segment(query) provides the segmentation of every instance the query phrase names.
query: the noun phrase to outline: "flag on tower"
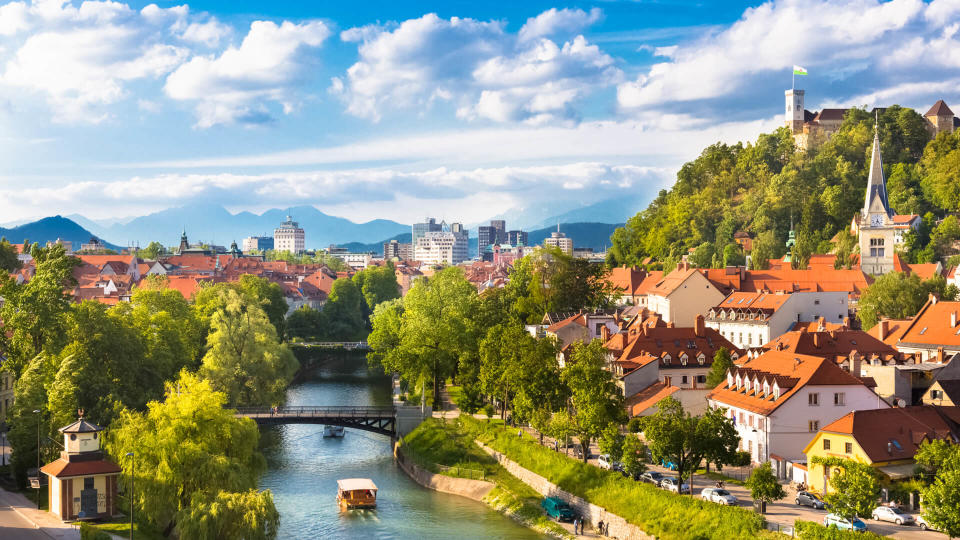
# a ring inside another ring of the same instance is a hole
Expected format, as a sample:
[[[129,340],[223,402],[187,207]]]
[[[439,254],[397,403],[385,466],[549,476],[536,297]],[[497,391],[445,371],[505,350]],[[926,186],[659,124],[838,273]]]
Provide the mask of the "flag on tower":
[[[800,66],[794,64],[793,69],[793,74],[796,75],[806,75],[808,74],[806,69]]]

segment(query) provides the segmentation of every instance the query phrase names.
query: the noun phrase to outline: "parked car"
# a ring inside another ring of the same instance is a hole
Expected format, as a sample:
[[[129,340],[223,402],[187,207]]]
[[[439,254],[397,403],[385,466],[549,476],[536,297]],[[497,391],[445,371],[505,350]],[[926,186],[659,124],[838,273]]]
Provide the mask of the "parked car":
[[[611,463],[610,456],[607,454],[603,454],[598,457],[598,466],[603,469],[607,469],[608,470],[612,468]]]
[[[911,515],[902,511],[901,509],[888,506],[880,506],[873,510],[872,515],[873,520],[892,522],[898,525],[911,524],[915,523],[915,518]]]
[[[679,479],[675,477],[664,477],[660,483],[660,487],[669,491],[676,493],[684,492],[688,492],[690,488],[689,484],[685,483],[681,483]]]
[[[660,482],[664,477],[661,473],[653,471],[647,471],[640,476],[640,480],[644,482],[659,486]]]
[[[625,474],[623,463],[619,461],[615,461],[611,463],[611,468],[613,471],[617,471],[622,473]]]
[[[547,497],[540,503],[546,513],[549,517],[558,521],[573,521],[574,517],[574,514],[570,507],[562,500],[556,497]]]
[[[799,491],[795,499],[796,505],[808,506],[817,509],[825,509],[826,506],[823,500],[815,494],[805,491]]]
[[[738,501],[736,497],[726,490],[719,488],[706,488],[701,491],[701,498],[704,500],[718,503],[726,505],[736,505]]]
[[[927,522],[924,518],[922,514],[918,514],[915,519],[916,523],[921,530],[930,530],[937,531],[939,530]]]
[[[823,523],[824,526],[829,527],[833,526],[840,530],[848,530],[858,532],[863,532],[867,531],[866,524],[856,516],[849,520],[835,514],[831,513],[825,516]]]

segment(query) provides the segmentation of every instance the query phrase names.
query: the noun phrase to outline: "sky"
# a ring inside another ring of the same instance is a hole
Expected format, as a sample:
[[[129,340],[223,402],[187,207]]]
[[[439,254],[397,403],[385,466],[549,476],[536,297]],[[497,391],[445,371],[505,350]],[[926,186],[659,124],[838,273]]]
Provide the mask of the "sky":
[[[631,198],[647,201],[672,183],[677,169],[711,143],[750,140],[783,124],[784,97],[795,63],[809,70],[795,85],[806,90],[806,108],[903,105],[926,111],[938,98],[960,108],[960,0],[714,2],[677,0],[568,2],[466,2],[326,1],[306,2],[202,1],[193,3],[0,1],[0,224],[58,214],[115,220],[193,203],[218,203],[235,212],[311,204],[325,212],[360,222],[382,217],[410,224],[426,215],[471,223],[545,206],[560,212],[604,201]]]

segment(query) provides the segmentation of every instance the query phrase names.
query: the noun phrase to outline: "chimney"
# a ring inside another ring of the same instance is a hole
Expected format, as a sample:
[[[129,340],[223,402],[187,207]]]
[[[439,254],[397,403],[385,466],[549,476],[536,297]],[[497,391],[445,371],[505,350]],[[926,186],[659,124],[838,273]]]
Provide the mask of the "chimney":
[[[882,319],[879,324],[879,332],[878,339],[882,341],[889,335],[889,319]]]
[[[813,344],[815,348],[819,349],[820,347],[820,335],[822,335],[818,332],[814,332],[812,335],[813,339]]]
[[[746,266],[740,266],[740,278],[741,280],[745,280],[746,276]]]
[[[849,359],[850,359],[851,372],[854,376],[859,377],[861,376],[862,364],[862,358],[860,354],[855,350],[851,351]]]
[[[818,331],[823,332],[826,328],[825,323],[825,319],[822,315],[818,320]]]
[[[609,328],[605,325],[604,325],[602,326],[601,327],[601,339],[605,342],[609,341],[610,337],[610,332]]]
[[[957,314],[956,310],[951,312],[950,321],[950,327],[954,329],[957,325]]]
[[[938,300],[936,296],[931,292],[928,297],[928,301],[933,304],[936,304]]]
[[[695,319],[694,332],[695,336],[700,337],[704,337],[705,333],[705,321],[703,315],[698,314]]]
[[[937,362],[942,364],[945,360],[944,348],[941,346],[942,347],[938,347],[937,352],[936,359],[937,357]]]
[[[649,335],[649,326],[646,324],[642,324],[642,332],[644,336],[645,337]]]
[[[843,318],[843,328],[848,329],[850,329],[850,317],[848,316]]]

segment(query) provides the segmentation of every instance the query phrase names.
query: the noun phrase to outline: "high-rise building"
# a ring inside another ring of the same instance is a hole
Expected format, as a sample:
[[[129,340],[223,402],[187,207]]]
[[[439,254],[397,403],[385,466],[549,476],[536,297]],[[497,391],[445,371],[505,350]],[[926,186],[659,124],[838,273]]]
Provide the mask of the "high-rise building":
[[[274,249],[278,251],[285,251],[296,254],[305,250],[305,237],[304,230],[300,228],[298,223],[292,220],[292,217],[288,215],[286,220],[274,231]]]
[[[478,229],[478,244],[481,255],[489,245],[509,243],[504,220],[491,220],[489,226],[480,226]]]
[[[528,233],[524,231],[520,230],[512,230],[507,233],[507,243],[514,247],[521,246],[528,246]]]
[[[413,245],[410,243],[401,243],[394,239],[384,243],[383,246],[383,255],[385,260],[390,260],[394,259],[405,260],[413,259]]]
[[[558,223],[558,230],[551,233],[551,237],[544,240],[544,246],[550,246],[559,248],[564,254],[572,255],[574,247],[572,238],[568,238],[564,233],[560,232]]]
[[[414,258],[418,261],[432,265],[438,265],[443,264],[454,265],[467,260],[469,256],[468,251],[469,241],[468,232],[461,223],[454,222],[448,226],[445,223],[441,224],[442,231],[428,231],[419,237],[414,247]]]
[[[412,246],[416,246],[419,238],[423,237],[426,232],[440,232],[442,229],[442,225],[433,218],[426,218],[423,223],[414,223],[412,226],[412,237],[411,242]]]
[[[453,264],[457,264],[468,259],[469,257],[469,232],[460,222],[455,222],[450,225],[450,232],[454,235],[455,241],[453,248]]]
[[[274,249],[274,238],[269,236],[254,236],[250,237],[244,238],[242,244],[244,253],[256,250],[261,251],[271,250]]]

